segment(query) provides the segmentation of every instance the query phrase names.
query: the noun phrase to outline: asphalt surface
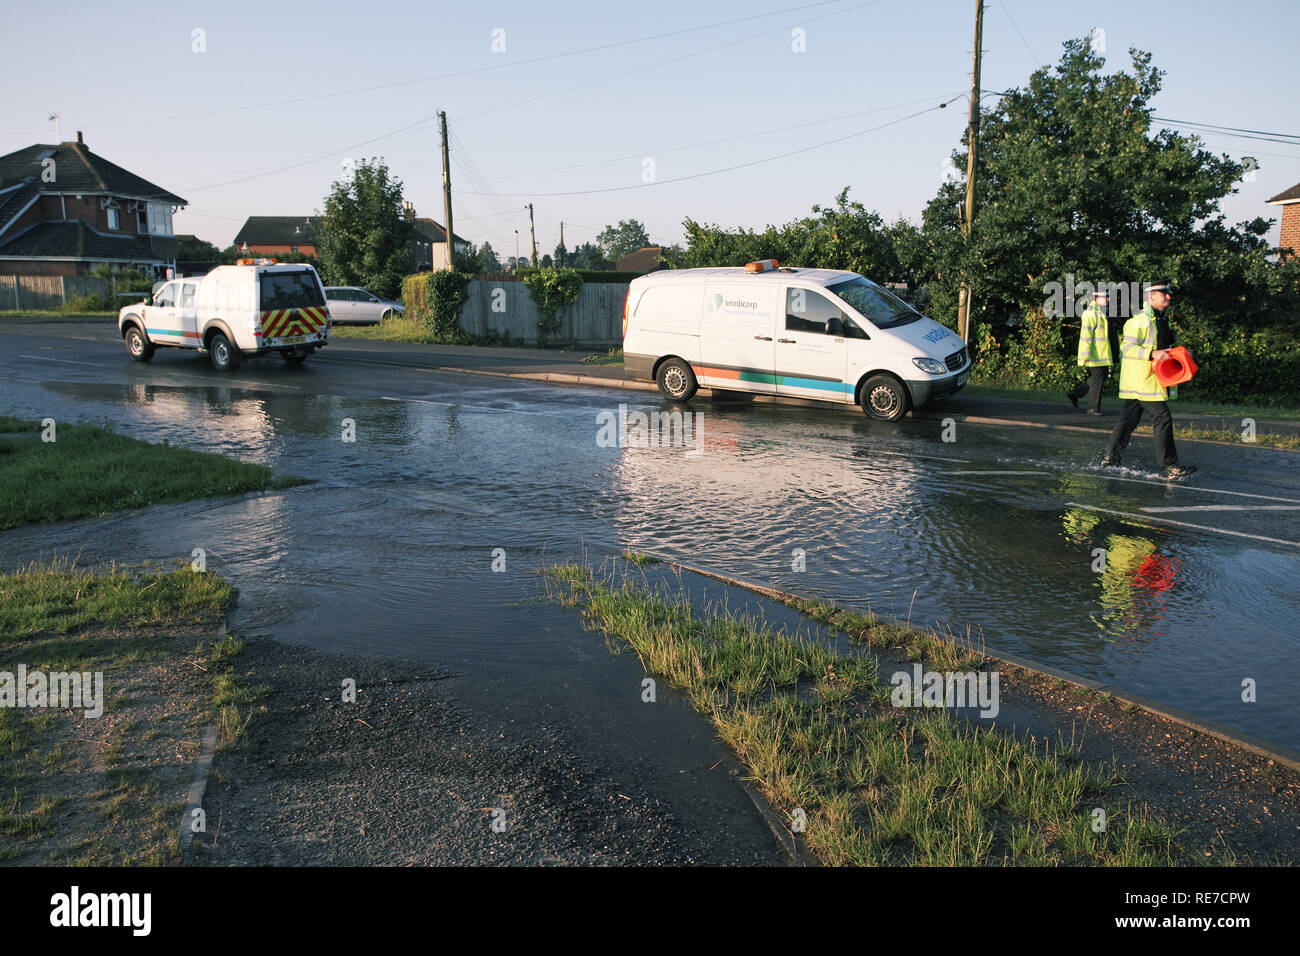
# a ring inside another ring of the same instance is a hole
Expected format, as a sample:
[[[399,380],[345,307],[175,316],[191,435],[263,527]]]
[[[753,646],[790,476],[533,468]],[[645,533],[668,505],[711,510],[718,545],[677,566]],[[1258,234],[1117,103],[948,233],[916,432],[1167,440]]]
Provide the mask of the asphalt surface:
[[[711,733],[688,713],[679,724],[640,703],[640,666],[610,654],[569,613],[538,598],[536,572],[546,561],[613,556],[628,547],[662,553],[778,587],[951,630],[987,647],[1129,690],[1282,747],[1300,748],[1297,635],[1300,482],[1294,452],[1180,441],[1181,458],[1202,468],[1190,481],[1171,485],[1154,472],[1150,438],[1136,438],[1121,472],[1096,467],[1112,419],[1093,420],[1069,407],[961,396],[895,426],[869,422],[856,410],[696,401],[703,429],[693,446],[605,448],[597,439],[600,414],[671,411],[654,393],[627,386],[620,368],[588,365],[533,350],[411,346],[340,339],[298,370],[260,359],[221,377],[199,355],[163,350],[147,365],[129,362],[110,321],[5,321],[0,327],[0,407],[30,418],[108,420],[128,434],[231,454],[314,479],[309,487],[279,494],[171,506],[7,533],[0,541],[0,561],[7,567],[52,554],[80,553],[83,561],[177,560],[201,543],[242,594],[231,625],[242,635],[356,659],[413,661],[449,678],[433,683],[468,725],[542,751],[590,754],[575,779],[599,779],[626,795],[648,773],[668,808],[658,822],[713,833],[720,818],[748,820],[730,851],[699,841],[690,851],[699,860],[782,859],[764,823],[736,781],[670,790],[663,780],[699,774],[716,760]],[[570,852],[556,846],[517,849],[519,861]],[[345,418],[356,426],[356,442],[340,440]],[[505,572],[490,570],[498,548],[507,559]],[[1245,681],[1257,688],[1255,701],[1242,700]],[[689,725],[699,740],[678,748]],[[507,375],[552,376],[548,384]],[[945,417],[959,424],[945,442]],[[664,726],[647,733],[651,712]]]

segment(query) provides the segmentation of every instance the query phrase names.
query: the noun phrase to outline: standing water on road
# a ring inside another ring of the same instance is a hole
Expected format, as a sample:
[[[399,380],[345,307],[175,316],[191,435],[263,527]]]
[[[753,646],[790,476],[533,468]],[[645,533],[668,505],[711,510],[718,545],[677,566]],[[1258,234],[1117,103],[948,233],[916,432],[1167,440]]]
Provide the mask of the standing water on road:
[[[448,661],[546,659],[547,615],[517,605],[518,593],[490,570],[494,549],[503,548],[514,570],[594,552],[645,549],[788,590],[949,630],[984,646],[1116,685],[1291,748],[1300,748],[1300,631],[1293,624],[1300,601],[1300,481],[1288,453],[1190,443],[1183,456],[1202,466],[1195,484],[1171,485],[1135,468],[1110,476],[1095,466],[1105,436],[962,424],[943,442],[939,422],[871,423],[858,413],[760,405],[691,405],[702,417],[691,447],[612,447],[598,440],[602,413],[671,411],[651,396],[542,386],[395,369],[281,375],[253,368],[221,382],[173,362],[125,384],[103,381],[99,372],[72,370],[59,382],[6,383],[3,401],[22,416],[112,420],[127,434],[230,454],[316,480],[316,484],[277,495],[162,507],[88,522],[18,529],[0,538],[5,566],[56,553],[123,561],[184,559],[200,538],[219,557],[213,566],[240,585],[243,625],[324,647],[347,645],[346,630],[396,655],[440,639]],[[427,634],[453,594],[465,627],[442,639]],[[1129,457],[1139,463],[1151,440],[1137,440]],[[1243,702],[1243,681],[1256,684],[1257,702]],[[354,422],[356,442],[342,440],[344,418]]]

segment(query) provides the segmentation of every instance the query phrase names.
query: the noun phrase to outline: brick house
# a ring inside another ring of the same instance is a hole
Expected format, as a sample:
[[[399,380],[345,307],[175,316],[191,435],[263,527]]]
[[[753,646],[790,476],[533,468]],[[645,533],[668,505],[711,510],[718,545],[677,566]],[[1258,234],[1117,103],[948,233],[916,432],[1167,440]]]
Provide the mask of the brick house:
[[[446,231],[443,225],[430,218],[424,217],[416,217],[413,205],[409,202],[404,204],[404,216],[414,227],[416,234],[416,272],[442,270],[447,267],[446,238]],[[458,235],[453,235],[457,254],[468,253],[469,243]]]
[[[184,199],[91,152],[78,131],[76,141],[54,145],[36,144],[0,157],[0,275],[87,275],[98,264],[141,268],[157,276],[174,267],[178,248],[172,222],[174,212],[188,204]]]
[[[317,248],[312,217],[292,216],[249,216],[233,241],[242,253],[246,245],[250,256],[272,256],[289,253],[300,253],[307,256],[317,257]]]
[[[1268,200],[1269,204],[1281,206],[1282,210],[1279,245],[1284,250],[1291,250],[1291,255],[1300,255],[1300,184],[1297,184]]]
[[[649,273],[665,267],[660,261],[663,251],[663,246],[649,246],[640,248],[633,252],[618,258],[615,264],[615,269],[619,271]]]

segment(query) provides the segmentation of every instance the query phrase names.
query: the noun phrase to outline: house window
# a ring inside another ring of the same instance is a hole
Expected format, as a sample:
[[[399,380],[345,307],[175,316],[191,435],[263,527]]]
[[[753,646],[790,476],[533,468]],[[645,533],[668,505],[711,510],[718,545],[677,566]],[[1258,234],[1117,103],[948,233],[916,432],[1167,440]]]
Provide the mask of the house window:
[[[113,207],[109,207],[106,211],[107,215],[108,230],[117,231],[120,229],[119,210]]]
[[[170,204],[150,202],[148,206],[147,216],[148,224],[148,230],[151,235],[173,235],[172,212]]]

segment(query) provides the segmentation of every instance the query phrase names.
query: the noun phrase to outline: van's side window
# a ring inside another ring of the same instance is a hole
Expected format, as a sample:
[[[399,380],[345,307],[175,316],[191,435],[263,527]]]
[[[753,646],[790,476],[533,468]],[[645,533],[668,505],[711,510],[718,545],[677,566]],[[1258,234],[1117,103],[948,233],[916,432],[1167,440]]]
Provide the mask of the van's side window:
[[[824,296],[811,290],[790,287],[787,291],[786,330],[826,333],[828,321],[832,319],[837,320],[837,325],[843,323],[845,317],[842,311]]]

